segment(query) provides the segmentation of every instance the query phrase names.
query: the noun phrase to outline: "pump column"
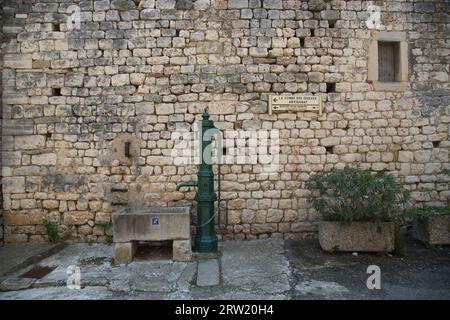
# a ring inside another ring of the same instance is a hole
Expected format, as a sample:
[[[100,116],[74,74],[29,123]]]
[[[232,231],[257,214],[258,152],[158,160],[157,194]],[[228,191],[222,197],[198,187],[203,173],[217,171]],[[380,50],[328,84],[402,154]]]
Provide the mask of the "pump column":
[[[196,200],[198,205],[197,210],[197,215],[198,219],[197,224],[197,232],[195,240],[195,250],[198,252],[217,252],[217,237],[215,232],[214,203],[217,199],[217,195],[214,191],[214,176],[212,167],[211,156],[210,154],[205,156],[205,149],[211,151],[211,138],[205,138],[205,132],[210,129],[214,128],[213,121],[209,120],[209,114],[205,111],[202,116],[202,127],[200,132],[201,150],[202,154],[200,156],[201,162],[198,174],[198,188],[195,200]]]

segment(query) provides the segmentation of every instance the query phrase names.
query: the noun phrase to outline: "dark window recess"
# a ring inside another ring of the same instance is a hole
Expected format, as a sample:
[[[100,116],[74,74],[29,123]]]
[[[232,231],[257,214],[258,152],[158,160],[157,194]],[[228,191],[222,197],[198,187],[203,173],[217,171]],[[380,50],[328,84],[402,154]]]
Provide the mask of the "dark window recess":
[[[439,148],[440,146],[440,141],[434,141],[432,142],[433,144],[434,149],[435,148]]]
[[[130,150],[131,146],[131,142],[125,142],[124,147],[124,151],[125,157],[130,158],[131,156]]]
[[[46,134],[46,138],[49,139],[52,137],[52,133],[51,132],[47,132]]]
[[[53,88],[52,91],[52,96],[61,96],[61,88]]]
[[[331,146],[327,146],[329,147],[325,147],[326,151],[326,154],[333,154],[334,152],[333,151],[333,147]]]
[[[311,29],[311,37],[315,37],[315,29]]]
[[[336,92],[336,83],[326,83],[326,92],[328,93],[332,93]]]
[[[228,148],[224,147],[222,149],[222,155],[225,155],[223,156],[227,155],[227,149]]]
[[[329,29],[330,28],[335,28],[336,20],[328,20]]]
[[[57,32],[61,31],[60,28],[60,24],[56,23],[54,23],[53,26],[53,31],[57,31]]]
[[[386,82],[393,82],[397,81],[397,77],[399,65],[399,44],[395,42],[378,42],[378,77],[379,81]]]
[[[305,46],[305,38],[304,37],[300,37],[300,46],[303,47]]]

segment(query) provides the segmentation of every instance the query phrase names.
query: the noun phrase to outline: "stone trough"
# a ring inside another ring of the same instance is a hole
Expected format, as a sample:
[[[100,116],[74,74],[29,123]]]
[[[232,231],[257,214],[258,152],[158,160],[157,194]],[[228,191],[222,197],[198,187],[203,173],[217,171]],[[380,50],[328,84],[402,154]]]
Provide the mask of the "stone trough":
[[[189,261],[192,256],[190,228],[190,207],[149,207],[147,208],[125,208],[113,214],[113,234],[115,245],[115,264],[122,264],[131,262],[139,241],[158,241],[173,240],[173,260],[178,261]]]

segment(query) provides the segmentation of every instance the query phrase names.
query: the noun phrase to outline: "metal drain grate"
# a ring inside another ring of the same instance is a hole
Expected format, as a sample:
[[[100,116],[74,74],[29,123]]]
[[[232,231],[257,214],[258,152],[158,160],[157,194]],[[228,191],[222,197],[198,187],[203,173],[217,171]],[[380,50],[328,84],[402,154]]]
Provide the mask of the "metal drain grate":
[[[54,267],[34,267],[34,268],[26,272],[19,277],[28,278],[40,279],[42,278],[51,272],[56,268]]]

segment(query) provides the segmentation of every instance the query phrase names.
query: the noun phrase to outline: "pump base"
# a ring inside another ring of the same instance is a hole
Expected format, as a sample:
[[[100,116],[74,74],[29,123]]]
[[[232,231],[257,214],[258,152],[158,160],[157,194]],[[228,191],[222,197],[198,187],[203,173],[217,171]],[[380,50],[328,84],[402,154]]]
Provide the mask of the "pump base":
[[[195,252],[204,253],[216,253],[218,249],[218,241],[216,237],[196,237],[195,240],[195,246],[194,250]]]

